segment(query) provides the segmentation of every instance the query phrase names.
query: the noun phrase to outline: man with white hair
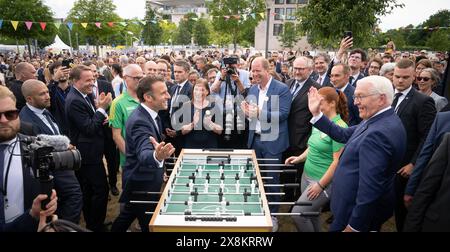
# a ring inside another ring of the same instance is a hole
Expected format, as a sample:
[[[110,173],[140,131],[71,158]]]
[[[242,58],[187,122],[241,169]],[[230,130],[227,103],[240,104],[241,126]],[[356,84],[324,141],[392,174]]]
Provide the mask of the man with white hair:
[[[354,102],[358,107],[360,116],[363,120],[360,124],[349,128],[342,128],[334,124],[320,112],[320,105],[323,98],[318,93],[317,88],[311,88],[309,95],[309,107],[313,117],[310,121],[315,127],[335,140],[346,144],[333,178],[333,196],[331,200],[331,209],[334,216],[334,220],[330,227],[330,231],[379,231],[383,223],[393,215],[394,203],[394,177],[400,166],[406,150],[406,131],[391,105],[393,100],[393,91],[391,82],[387,78],[380,76],[369,76],[358,81],[354,96]]]

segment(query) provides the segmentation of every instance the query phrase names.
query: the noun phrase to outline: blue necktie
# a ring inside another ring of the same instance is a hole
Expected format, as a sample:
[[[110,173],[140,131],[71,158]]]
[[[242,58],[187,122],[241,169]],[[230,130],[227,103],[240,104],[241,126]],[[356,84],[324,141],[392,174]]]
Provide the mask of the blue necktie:
[[[3,180],[4,166],[5,150],[8,145],[1,144],[0,147],[0,186],[1,190],[0,199],[0,223],[2,226],[5,222],[4,209],[4,199],[3,190],[4,192]]]
[[[59,135],[59,131],[58,130],[55,126],[55,123],[53,119],[52,120],[52,116],[48,110],[44,110],[43,114],[46,118],[50,125],[54,134],[55,135]]]
[[[292,100],[294,100],[300,89],[300,85],[298,81],[296,81],[294,88],[292,91]]]

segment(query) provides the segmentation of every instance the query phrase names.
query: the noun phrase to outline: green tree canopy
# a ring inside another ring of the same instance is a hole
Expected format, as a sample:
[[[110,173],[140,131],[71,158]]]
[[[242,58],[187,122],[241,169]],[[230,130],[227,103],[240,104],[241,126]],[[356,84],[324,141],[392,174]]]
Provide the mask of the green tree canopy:
[[[262,18],[258,13],[265,13],[265,1],[259,0],[212,0],[207,3],[209,13],[213,18],[213,26],[215,30],[223,34],[230,34],[235,48],[236,49],[236,44],[244,41],[244,38],[247,39],[253,40],[254,34],[254,29]]]
[[[349,30],[353,32],[354,41],[354,45],[364,47],[368,46],[371,41],[367,42],[367,39],[373,37],[373,32],[378,20],[377,16],[389,14],[395,7],[403,7],[403,4],[397,4],[397,0],[361,0],[357,1],[349,0],[330,0],[326,1],[320,0],[310,0],[308,4],[304,7],[299,9],[297,16],[300,21],[300,32],[307,35],[314,46],[331,47],[339,44],[344,32]]]
[[[432,32],[432,34],[428,40],[427,39],[426,46],[427,46],[434,50],[439,51],[445,51],[449,50],[450,46],[450,33],[447,28],[447,30],[439,30]]]
[[[285,22],[284,24],[283,31],[279,37],[278,38],[278,39],[281,43],[283,47],[288,48],[292,48],[295,44],[300,38],[299,34],[297,30],[296,24],[292,22]]]
[[[179,23],[175,38],[175,42],[178,44],[185,45],[190,44],[194,31],[194,27],[197,19],[198,19],[196,14],[194,13],[187,13]]]
[[[199,18],[197,22],[195,23],[194,28],[194,33],[193,35],[195,43],[201,46],[206,46],[210,43],[209,42],[210,33],[208,25],[208,20],[207,20],[203,18]]]
[[[142,34],[144,41],[145,44],[152,45],[157,45],[161,43],[162,31],[163,31],[161,27],[157,21],[156,23],[156,15],[155,11],[151,8],[150,2],[146,1],[146,12],[145,19],[146,23],[143,28],[143,34]]]
[[[13,1],[9,0],[0,0],[0,16],[4,21],[1,29],[0,30],[0,34],[10,38],[27,41],[30,51],[30,39],[35,39],[39,41],[40,46],[45,46],[51,44],[54,39],[56,32],[56,27],[48,22],[53,22],[53,14],[48,6],[44,5],[41,0],[17,0]],[[9,20],[19,21],[30,21],[34,22],[29,31],[24,23],[20,22],[16,30],[15,31]],[[46,30],[42,31],[39,22],[47,22]]]

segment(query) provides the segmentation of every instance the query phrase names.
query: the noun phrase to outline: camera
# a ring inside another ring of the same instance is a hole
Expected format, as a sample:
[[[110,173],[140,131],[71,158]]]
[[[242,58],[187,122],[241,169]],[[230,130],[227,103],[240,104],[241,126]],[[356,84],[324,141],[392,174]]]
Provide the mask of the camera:
[[[223,63],[227,68],[226,72],[227,72],[228,76],[229,75],[237,74],[237,72],[235,68],[230,65],[237,64],[238,64],[238,58],[234,57],[228,57],[223,59]]]
[[[48,198],[42,202],[42,209],[45,209],[45,205],[49,202],[53,185],[53,177],[50,172],[62,170],[79,170],[81,166],[81,153],[77,150],[67,150],[70,140],[64,136],[58,136],[40,135],[37,137],[26,136],[21,140],[25,145],[24,152],[23,152],[25,163],[27,166],[31,167],[35,177],[40,183],[41,194],[47,194]]]
[[[71,68],[73,64],[74,60],[73,62],[73,59],[64,59],[62,62],[62,67]]]

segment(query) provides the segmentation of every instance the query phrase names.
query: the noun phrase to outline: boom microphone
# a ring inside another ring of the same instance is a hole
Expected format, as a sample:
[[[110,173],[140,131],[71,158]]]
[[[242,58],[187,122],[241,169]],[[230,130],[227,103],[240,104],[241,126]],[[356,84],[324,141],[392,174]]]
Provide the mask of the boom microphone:
[[[47,145],[51,146],[57,151],[64,151],[68,150],[69,144],[70,146],[70,141],[67,136],[61,135],[49,135],[41,134],[37,136],[37,140],[38,140]]]

